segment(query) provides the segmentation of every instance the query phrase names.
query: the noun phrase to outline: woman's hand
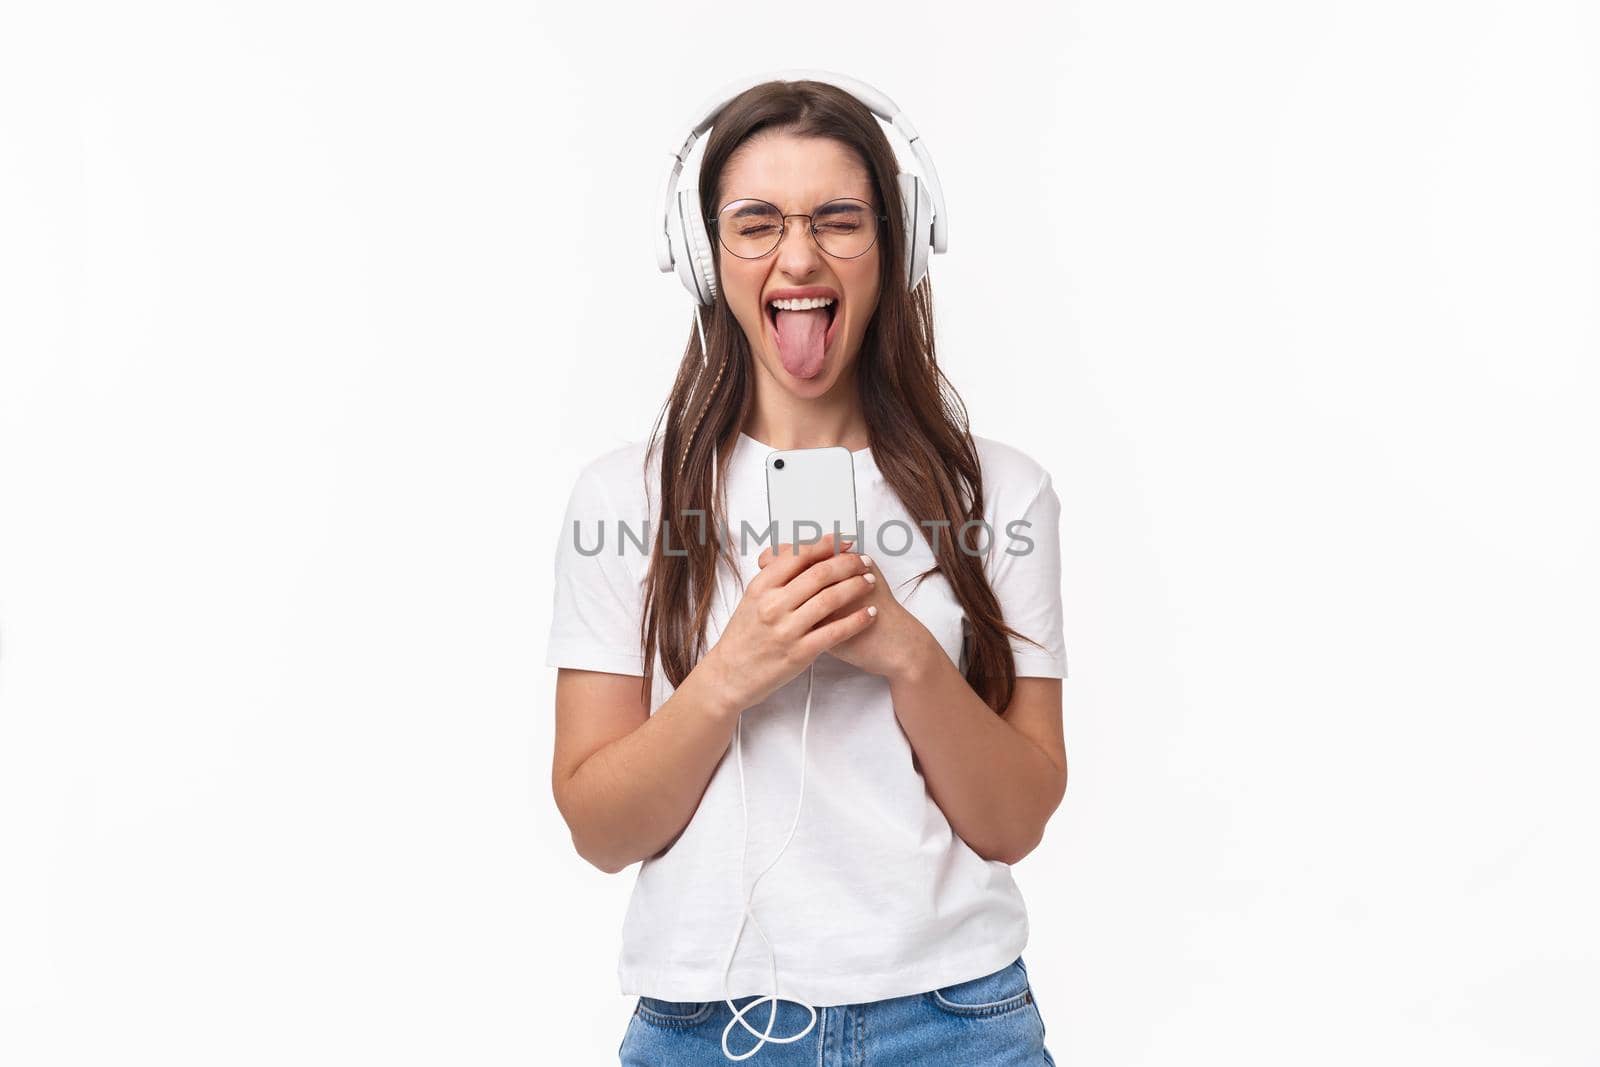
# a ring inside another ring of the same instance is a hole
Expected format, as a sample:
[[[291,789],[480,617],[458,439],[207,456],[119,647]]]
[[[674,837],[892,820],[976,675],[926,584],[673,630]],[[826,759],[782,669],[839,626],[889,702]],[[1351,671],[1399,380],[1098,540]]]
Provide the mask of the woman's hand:
[[[921,657],[944,652],[926,626],[886,588],[886,581],[869,556],[851,553],[864,577],[869,576],[874,580],[863,603],[878,609],[873,626],[827,649],[831,655],[866,672],[880,675],[892,680],[900,674],[916,669],[924,661]],[[759,562],[762,567],[767,567],[771,549],[762,552]]]
[[[741,710],[759,703],[810,665],[821,652],[833,650],[875,625],[874,615],[884,609],[867,610],[876,577],[855,552],[835,551],[832,533],[814,544],[764,549],[760,559],[761,572],[749,583],[724,630],[702,663],[709,664],[725,695]]]

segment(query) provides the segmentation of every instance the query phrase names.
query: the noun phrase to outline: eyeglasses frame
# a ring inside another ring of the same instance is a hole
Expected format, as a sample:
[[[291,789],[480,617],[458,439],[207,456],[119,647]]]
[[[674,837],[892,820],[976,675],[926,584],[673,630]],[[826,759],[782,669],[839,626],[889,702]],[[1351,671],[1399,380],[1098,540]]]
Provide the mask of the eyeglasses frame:
[[[716,234],[718,244],[732,255],[745,261],[755,261],[769,256],[780,248],[787,233],[787,219],[794,217],[804,217],[808,219],[808,230],[819,250],[831,258],[841,260],[851,260],[862,257],[873,248],[882,232],[882,226],[876,226],[872,243],[859,254],[849,257],[838,256],[828,251],[822,244],[817,234],[814,221],[815,209],[811,214],[799,213],[783,215],[779,206],[755,197],[738,197],[723,205],[722,211],[732,204],[748,200],[767,205],[779,212],[782,223],[779,236],[772,249],[758,256],[750,257],[741,256],[728,247],[721,237],[719,222],[721,211],[706,220]],[[837,197],[816,206],[820,208],[842,200],[851,200],[868,206],[871,217],[880,222],[888,222],[889,214],[871,212],[869,203],[854,197]]]

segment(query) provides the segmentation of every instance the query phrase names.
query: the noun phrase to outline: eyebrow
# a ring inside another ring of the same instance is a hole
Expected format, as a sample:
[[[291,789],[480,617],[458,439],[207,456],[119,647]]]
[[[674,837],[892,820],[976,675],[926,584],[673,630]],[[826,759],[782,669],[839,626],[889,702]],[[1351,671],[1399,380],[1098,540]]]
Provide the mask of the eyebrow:
[[[839,203],[829,202],[823,205],[818,207],[828,209],[818,213],[825,214],[834,214],[857,213],[865,210],[865,205],[850,198],[851,203]]]

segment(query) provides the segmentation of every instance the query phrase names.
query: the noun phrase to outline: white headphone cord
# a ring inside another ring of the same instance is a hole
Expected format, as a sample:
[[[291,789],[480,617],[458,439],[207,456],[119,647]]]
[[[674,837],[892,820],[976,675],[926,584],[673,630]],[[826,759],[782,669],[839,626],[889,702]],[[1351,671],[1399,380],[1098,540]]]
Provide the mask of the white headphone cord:
[[[755,1054],[768,1041],[780,1044],[799,1040],[808,1034],[816,1022],[817,1009],[808,1003],[778,996],[776,952],[752,911],[752,903],[758,881],[778,862],[795,834],[803,804],[804,790],[806,737],[812,701],[815,662],[807,668],[807,693],[800,745],[800,785],[796,811],[787,836],[780,850],[751,883],[745,895],[741,919],[726,957],[723,976],[724,998],[733,1014],[722,1035],[722,1048],[725,1056],[732,1060],[744,1060]],[[772,993],[752,1000],[740,1010],[729,996],[728,978],[746,922],[753,924],[767,946],[770,959]],[[771,1032],[776,1020],[777,1001],[787,999],[806,1009],[810,1017],[804,1028],[792,1036],[774,1037]],[[736,727],[735,748],[739,771],[743,824],[740,879],[743,884],[748,846],[748,807],[746,802],[742,753],[742,715]],[[728,1039],[736,1022],[758,1038],[757,1044],[742,1054],[735,1054],[729,1050]],[[764,1002],[771,1004],[766,1031],[760,1034],[744,1020],[744,1014]]]
[[[724,998],[733,1014],[722,1035],[722,1050],[728,1059],[738,1061],[750,1058],[769,1041],[776,1044],[791,1043],[805,1037],[815,1025],[817,1014],[815,1007],[803,1001],[790,1000],[806,1009],[810,1017],[805,1027],[790,1037],[773,1036],[771,1032],[776,1020],[778,1000],[778,989],[776,952],[752,911],[753,897],[761,878],[776,865],[794,837],[803,805],[805,781],[805,752],[814,685],[814,661],[807,669],[807,691],[801,731],[799,794],[794,818],[784,842],[774,857],[750,884],[744,895],[741,918],[725,960],[723,975]],[[747,922],[753,924],[769,951],[772,994],[756,997],[741,1010],[729,995],[728,981],[733,961]],[[743,889],[748,855],[749,821],[742,750],[742,731],[743,713],[742,709],[736,724],[734,745],[739,776],[742,822],[740,885]],[[728,1039],[736,1023],[757,1038],[757,1044],[738,1055],[730,1051]],[[765,1032],[757,1032],[744,1018],[745,1014],[764,1002],[772,1004]],[[709,358],[698,304],[694,310],[704,364],[708,366]],[[720,577],[714,577],[727,619],[732,614]],[[716,450],[712,451],[713,494],[717,491],[718,464]]]

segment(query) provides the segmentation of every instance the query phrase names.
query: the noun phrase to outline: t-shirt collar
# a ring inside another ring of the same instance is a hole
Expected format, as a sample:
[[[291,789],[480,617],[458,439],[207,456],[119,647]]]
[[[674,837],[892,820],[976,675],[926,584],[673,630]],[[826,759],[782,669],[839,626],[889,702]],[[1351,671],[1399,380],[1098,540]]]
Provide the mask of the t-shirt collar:
[[[766,457],[775,449],[740,431],[730,458],[730,470],[738,470],[751,465],[759,469],[764,469]],[[858,476],[868,472],[876,473],[876,467],[870,446],[851,452],[853,463]]]

